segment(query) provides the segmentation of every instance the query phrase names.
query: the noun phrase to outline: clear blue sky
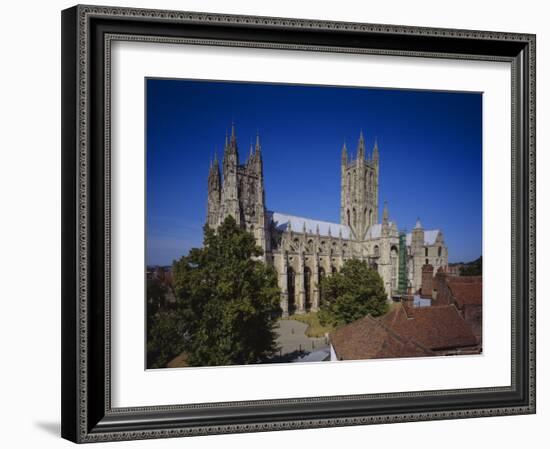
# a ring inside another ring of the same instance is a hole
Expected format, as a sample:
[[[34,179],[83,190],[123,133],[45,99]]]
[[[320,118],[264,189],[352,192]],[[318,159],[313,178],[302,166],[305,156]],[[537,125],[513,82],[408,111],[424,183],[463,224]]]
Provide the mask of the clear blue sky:
[[[449,262],[473,260],[482,254],[482,95],[478,93],[458,93],[381,89],[147,79],[147,264],[167,264],[202,243],[202,227],[205,221],[209,162],[216,150],[221,161],[226,130],[235,122],[241,162],[246,158],[251,140],[259,130],[263,154],[267,209],[312,218],[338,222],[340,201],[340,160],[343,141],[354,156],[360,129],[364,134],[369,153],[377,137],[380,153],[380,209],[388,201],[390,219],[397,222],[399,229],[411,229],[419,216],[425,229],[442,228],[449,251]]]

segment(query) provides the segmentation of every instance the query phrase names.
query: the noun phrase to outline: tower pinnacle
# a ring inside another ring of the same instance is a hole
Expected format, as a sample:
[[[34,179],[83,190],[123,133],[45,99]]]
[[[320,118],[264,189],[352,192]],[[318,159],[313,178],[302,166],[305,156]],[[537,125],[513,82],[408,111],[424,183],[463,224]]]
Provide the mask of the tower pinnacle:
[[[364,141],[363,130],[361,129],[358,143],[357,160],[361,161],[365,159],[365,145]]]
[[[347,164],[348,157],[347,148],[345,141],[344,142],[342,149],[342,162],[343,164]]]
[[[256,137],[255,152],[257,157],[260,158],[261,158],[261,146],[260,141],[259,130],[257,130]]]
[[[379,157],[379,150],[377,140],[376,138],[375,141],[373,151],[373,160],[377,161],[378,163]]]
[[[230,146],[235,146],[236,148],[236,136],[235,125],[234,121],[232,121],[231,126],[230,142]]]

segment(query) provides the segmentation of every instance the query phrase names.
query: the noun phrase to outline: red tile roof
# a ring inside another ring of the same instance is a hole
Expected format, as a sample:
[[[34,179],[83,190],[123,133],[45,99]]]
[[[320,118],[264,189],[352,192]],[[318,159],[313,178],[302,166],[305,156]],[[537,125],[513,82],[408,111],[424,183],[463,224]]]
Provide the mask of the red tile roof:
[[[425,347],[435,351],[462,347],[475,346],[477,341],[470,328],[460,316],[457,309],[454,305],[447,305],[415,308],[403,305],[381,318],[382,323],[401,336],[419,343]]]
[[[379,320],[372,318],[370,315],[365,317],[337,329],[330,334],[330,341],[338,359],[341,360],[355,360],[381,358],[394,358],[427,356],[432,356],[436,354],[416,342],[398,335]]]
[[[465,282],[463,278],[451,278],[447,281],[452,295],[460,306],[467,304],[468,305],[482,305],[482,283],[480,278],[478,281],[471,279]]]

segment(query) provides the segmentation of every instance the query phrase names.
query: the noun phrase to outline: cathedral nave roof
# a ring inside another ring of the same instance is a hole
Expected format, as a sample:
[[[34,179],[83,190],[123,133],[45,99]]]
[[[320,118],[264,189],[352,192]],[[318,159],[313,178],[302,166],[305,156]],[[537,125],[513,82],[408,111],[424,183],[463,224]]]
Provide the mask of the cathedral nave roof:
[[[339,237],[341,232],[342,239],[350,239],[351,235],[351,231],[348,226],[336,223],[318,220],[280,213],[272,211],[268,211],[268,215],[277,230],[282,231],[287,230],[290,222],[291,229],[296,232],[302,232],[305,224],[306,232],[311,234],[315,234],[318,227],[320,236],[329,236],[329,228],[331,237]]]

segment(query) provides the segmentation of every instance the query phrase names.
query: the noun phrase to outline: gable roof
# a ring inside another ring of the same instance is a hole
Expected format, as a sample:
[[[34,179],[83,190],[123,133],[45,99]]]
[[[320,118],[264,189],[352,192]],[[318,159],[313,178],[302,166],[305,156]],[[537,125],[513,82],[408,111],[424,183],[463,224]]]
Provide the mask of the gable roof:
[[[440,230],[436,229],[434,230],[424,230],[424,245],[430,246],[431,245],[435,244],[437,238],[440,232]],[[412,242],[412,233],[407,233],[406,236],[406,246],[410,246]]]
[[[340,327],[330,334],[330,341],[338,359],[341,360],[355,360],[379,358],[394,358],[428,356],[436,355],[433,352],[416,342],[398,335],[379,320],[368,315],[347,325]]]
[[[415,308],[403,304],[380,319],[383,323],[395,332],[406,338],[412,339],[432,350],[439,350],[477,345],[477,341],[470,328],[462,318],[454,305],[449,305]]]
[[[268,219],[270,219],[277,230],[282,231],[287,230],[290,222],[291,228],[294,232],[302,233],[305,223],[306,231],[311,234],[315,234],[318,226],[319,228],[319,234],[322,236],[329,236],[329,228],[332,237],[339,237],[340,231],[342,234],[342,238],[347,239],[351,238],[351,231],[348,226],[336,223],[295,216],[272,211],[267,211]]]

